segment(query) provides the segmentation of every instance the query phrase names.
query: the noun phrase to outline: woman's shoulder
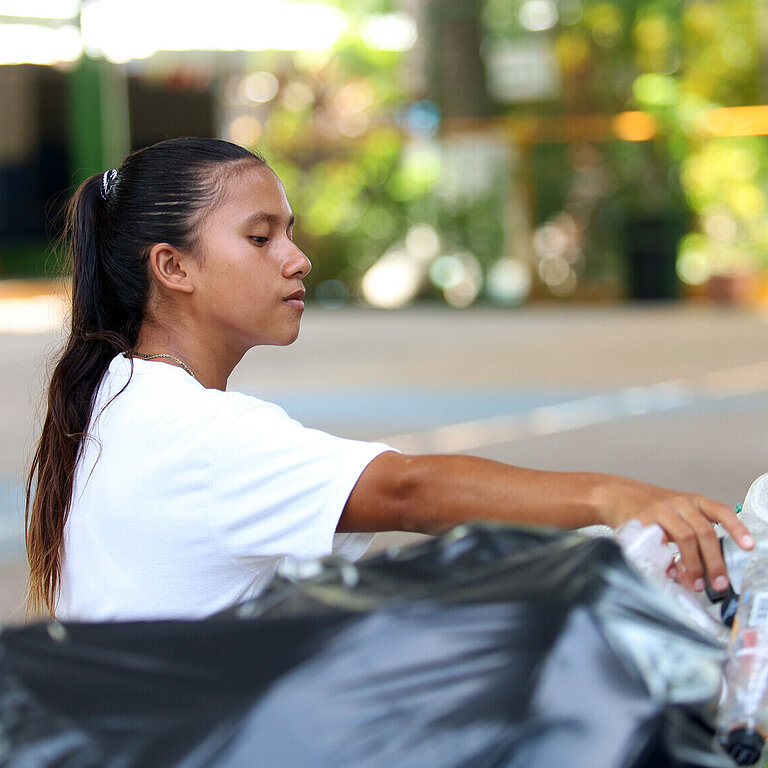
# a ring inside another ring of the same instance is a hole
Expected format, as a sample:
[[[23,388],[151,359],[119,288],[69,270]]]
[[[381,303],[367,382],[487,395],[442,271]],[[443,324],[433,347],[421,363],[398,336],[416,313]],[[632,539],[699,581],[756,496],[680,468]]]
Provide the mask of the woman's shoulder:
[[[257,396],[235,391],[223,391],[215,389],[206,389],[201,387],[195,395],[200,398],[200,402],[227,414],[232,418],[289,418],[283,409],[275,403],[262,399]]]

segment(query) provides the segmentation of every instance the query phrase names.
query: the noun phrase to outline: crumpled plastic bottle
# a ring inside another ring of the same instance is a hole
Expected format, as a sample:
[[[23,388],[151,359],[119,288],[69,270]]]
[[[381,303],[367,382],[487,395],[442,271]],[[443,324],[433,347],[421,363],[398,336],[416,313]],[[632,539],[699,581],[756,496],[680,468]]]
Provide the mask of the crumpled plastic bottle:
[[[741,506],[739,516],[755,538],[756,544],[752,550],[742,550],[721,526],[716,526],[730,583],[726,590],[719,592],[708,583],[706,593],[692,593],[667,577],[667,571],[678,551],[676,545],[664,543],[663,530],[658,525],[643,526],[637,520],[629,521],[612,534],[621,545],[627,557],[642,574],[683,609],[685,617],[699,629],[724,642],[729,638],[727,628],[732,625],[738,604],[746,567],[751,558],[764,550],[768,558],[768,473],[764,473],[752,483]]]
[[[737,765],[752,765],[759,761],[768,732],[768,549],[762,548],[746,560],[740,587],[741,593],[733,627],[726,666],[726,695],[720,710],[718,733],[720,740]]]
[[[768,735],[768,472],[757,478],[748,490],[739,515],[754,537],[756,546],[750,550],[742,550],[721,526],[717,527],[730,584],[727,590],[718,593],[708,583],[706,593],[691,593],[668,577],[667,572],[679,550],[675,545],[666,543],[663,530],[658,525],[642,526],[639,521],[630,521],[615,531],[613,535],[622,547],[626,557],[649,581],[675,602],[683,617],[699,629],[724,642],[728,637],[727,627],[732,625],[718,723],[718,738],[737,765],[753,765],[759,761]],[[713,615],[718,603],[722,622]]]
[[[742,550],[724,530],[718,526],[723,556],[729,578],[729,587],[723,592],[716,591],[708,583],[706,592],[713,603],[720,603],[720,612],[723,622],[728,626],[732,625],[738,604],[746,567],[751,558],[758,556],[763,551],[768,552],[768,472],[757,478],[750,487],[741,508],[739,516],[751,532],[755,540],[755,547],[751,550]]]
[[[742,513],[751,514],[768,524],[768,472],[757,478],[752,484],[748,491],[742,506]]]
[[[755,547],[750,550],[743,550],[724,530],[720,539],[721,548],[729,579],[729,586],[724,591],[717,591],[707,581],[707,595],[712,603],[719,603],[721,619],[726,626],[732,626],[742,591],[745,574],[748,565],[755,557],[768,557],[768,524],[765,520],[750,512],[743,512],[738,516],[750,531],[755,540]]]
[[[615,530],[614,537],[621,546],[626,557],[645,578],[673,601],[681,616],[699,630],[725,643],[728,637],[728,629],[707,610],[711,605],[705,594],[692,592],[670,578],[667,573],[679,551],[676,545],[666,542],[664,532],[659,525],[643,525],[637,520],[630,520]]]
[[[710,597],[722,600],[722,615],[725,623],[733,624],[725,672],[725,690],[718,718],[718,738],[737,765],[753,765],[759,761],[768,735],[768,472],[757,478],[750,487],[743,503],[740,517],[755,538],[755,547],[750,551],[741,550],[727,533],[720,540],[730,582],[729,590],[724,594],[713,594],[710,588]]]

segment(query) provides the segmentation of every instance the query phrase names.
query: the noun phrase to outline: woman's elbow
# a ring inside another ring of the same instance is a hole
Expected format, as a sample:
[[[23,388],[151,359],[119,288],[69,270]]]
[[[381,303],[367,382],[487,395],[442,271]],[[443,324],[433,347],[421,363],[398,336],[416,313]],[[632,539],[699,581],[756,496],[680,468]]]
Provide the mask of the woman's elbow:
[[[425,515],[428,503],[431,474],[421,458],[389,451],[375,458],[362,473],[349,498],[338,530],[376,531],[391,530],[426,533],[432,532]]]

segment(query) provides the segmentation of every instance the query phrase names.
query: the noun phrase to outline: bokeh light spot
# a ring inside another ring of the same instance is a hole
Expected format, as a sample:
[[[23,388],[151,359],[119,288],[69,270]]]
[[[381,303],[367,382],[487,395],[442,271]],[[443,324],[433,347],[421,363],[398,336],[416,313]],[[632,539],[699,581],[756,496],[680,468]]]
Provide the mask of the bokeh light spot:
[[[676,101],[678,89],[676,81],[668,75],[653,73],[646,73],[636,78],[633,84],[633,92],[636,98],[640,103],[660,106],[671,105]]]
[[[406,51],[412,48],[418,39],[418,32],[415,20],[412,15],[404,12],[373,16],[365,21],[361,28],[361,36],[369,47],[380,50],[399,51]]]
[[[305,81],[301,80],[293,80],[284,87],[281,98],[283,106],[288,110],[297,112],[310,107],[315,103],[315,93],[311,85]]]
[[[657,134],[657,123],[654,117],[646,112],[638,111],[629,111],[618,114],[614,118],[612,124],[613,130],[617,137],[625,141],[646,141],[651,139]]]
[[[428,262],[436,258],[439,253],[440,247],[440,239],[436,230],[431,226],[427,224],[418,224],[411,227],[407,233],[405,242],[407,251],[416,259],[421,262]]]
[[[532,280],[530,266],[520,259],[512,258],[503,258],[491,266],[486,279],[486,290],[489,296],[494,302],[505,305],[512,306],[523,303],[531,292]]]
[[[562,285],[568,280],[572,270],[570,266],[566,260],[559,256],[548,256],[540,261],[538,267],[538,274],[541,279],[550,289]]]
[[[415,298],[423,281],[423,273],[418,263],[404,249],[394,249],[383,255],[364,275],[361,286],[364,299],[372,306],[384,309],[395,309],[406,305]]]
[[[592,27],[592,36],[595,42],[602,47],[608,48],[616,46],[621,40],[623,32],[622,27],[618,19],[612,16],[605,15],[597,19]]]
[[[337,309],[341,307],[348,301],[349,293],[347,286],[342,281],[335,279],[322,281],[316,288],[314,296],[316,301],[322,306],[327,309]]]
[[[711,263],[706,250],[706,240],[700,233],[694,233],[685,237],[681,243],[676,265],[676,272],[681,281],[689,285],[695,286],[704,284],[710,277],[712,273]]]
[[[235,143],[244,146],[250,146],[258,142],[262,134],[262,126],[258,119],[249,115],[242,115],[232,120],[228,128],[228,135],[230,140]]]
[[[666,18],[661,15],[654,14],[642,18],[636,25],[634,29],[633,35],[636,42],[642,49],[652,52],[667,47],[671,41],[671,37],[670,32]]]
[[[415,137],[428,138],[435,136],[439,130],[440,122],[440,111],[438,107],[434,102],[427,100],[422,100],[411,105],[406,112],[403,121],[407,130]]]
[[[429,276],[432,283],[443,291],[444,298],[452,307],[463,308],[472,304],[477,297],[482,287],[483,281],[482,269],[476,256],[468,252],[461,252],[443,256],[436,260],[429,269]]]
[[[530,31],[542,31],[550,29],[556,25],[558,20],[558,12],[556,4],[550,0],[528,0],[521,5],[519,13],[520,24],[526,29]]]
[[[239,88],[239,95],[242,101],[256,103],[263,103],[271,101],[277,95],[279,88],[279,83],[276,77],[272,73],[262,71],[250,74],[243,78]]]

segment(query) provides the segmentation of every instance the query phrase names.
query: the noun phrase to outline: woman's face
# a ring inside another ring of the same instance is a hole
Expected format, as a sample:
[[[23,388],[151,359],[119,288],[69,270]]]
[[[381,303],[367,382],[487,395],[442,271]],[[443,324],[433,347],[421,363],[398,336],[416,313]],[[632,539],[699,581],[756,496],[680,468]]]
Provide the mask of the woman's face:
[[[219,204],[205,216],[200,226],[196,260],[191,265],[194,288],[193,297],[194,311],[212,343],[222,344],[234,350],[263,344],[276,345],[290,344],[297,338],[304,306],[302,280],[312,268],[310,262],[292,240],[293,214],[280,181],[268,167],[255,166],[233,175],[225,184]]]

